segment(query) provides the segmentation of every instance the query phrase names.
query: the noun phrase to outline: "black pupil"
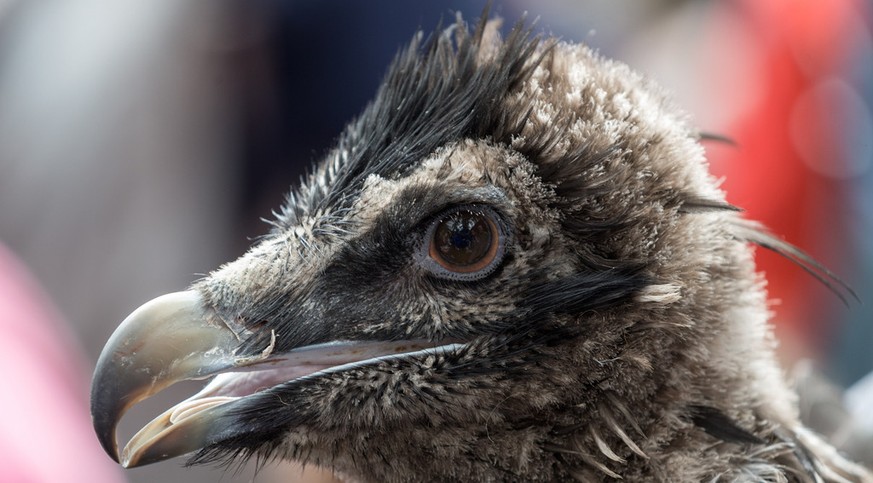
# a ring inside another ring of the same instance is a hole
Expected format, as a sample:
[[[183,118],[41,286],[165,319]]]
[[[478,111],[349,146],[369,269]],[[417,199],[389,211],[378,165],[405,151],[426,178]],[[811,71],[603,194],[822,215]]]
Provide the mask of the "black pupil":
[[[446,262],[459,266],[466,266],[474,264],[484,258],[490,250],[492,242],[492,232],[490,224],[482,213],[470,212],[458,212],[445,219],[437,226],[434,238],[438,252]]]

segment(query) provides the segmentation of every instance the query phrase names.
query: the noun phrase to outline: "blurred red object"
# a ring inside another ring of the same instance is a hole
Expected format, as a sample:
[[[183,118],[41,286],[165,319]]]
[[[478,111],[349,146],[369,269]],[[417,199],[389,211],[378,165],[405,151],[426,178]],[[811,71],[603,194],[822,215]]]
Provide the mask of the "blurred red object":
[[[755,102],[725,125],[726,134],[737,142],[738,149],[713,150],[713,171],[725,178],[724,187],[731,202],[747,210],[749,218],[761,221],[776,234],[801,248],[838,273],[847,269],[849,247],[846,216],[848,184],[853,174],[847,160],[841,109],[851,104],[852,90],[840,78],[850,61],[852,43],[857,37],[859,3],[854,0],[739,0],[735,4],[750,36],[755,62],[738,63],[749,71],[742,74],[753,83],[736,89],[756,89]],[[765,273],[781,336],[799,343],[802,352],[826,350],[829,340],[837,326],[828,312],[838,301],[813,278],[805,275],[796,267],[767,250],[759,249],[757,258],[759,269]]]
[[[0,362],[3,390],[0,396],[0,483],[83,482],[96,483],[124,481],[114,464],[103,452],[93,434],[87,402],[88,380],[83,357],[79,354],[73,338],[50,302],[26,269],[4,246],[0,244]]]

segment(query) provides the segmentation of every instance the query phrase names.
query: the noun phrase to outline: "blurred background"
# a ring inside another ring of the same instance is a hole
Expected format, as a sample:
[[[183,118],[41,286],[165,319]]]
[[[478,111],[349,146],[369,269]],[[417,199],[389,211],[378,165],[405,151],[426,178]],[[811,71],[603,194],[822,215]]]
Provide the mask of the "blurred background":
[[[253,238],[269,230],[263,221],[305,170],[327,150],[342,128],[371,99],[392,56],[417,31],[451,23],[457,10],[472,22],[482,12],[484,1],[366,2],[271,0],[235,1],[117,0],[0,0],[0,361],[3,379],[0,395],[0,482],[96,482],[331,481],[330,476],[291,465],[270,465],[256,475],[251,465],[225,472],[222,468],[183,468],[183,459],[123,472],[104,455],[91,431],[87,405],[89,378],[100,350],[117,324],[144,300],[184,288],[199,276],[242,254]],[[670,90],[702,130],[734,141],[705,143],[713,172],[723,177],[729,200],[840,275],[865,303],[848,307],[799,268],[759,249],[759,267],[767,274],[782,359],[787,369],[800,359],[811,358],[833,380],[846,387],[873,370],[873,41],[870,3],[864,0],[661,0],[653,1],[495,0],[492,12],[512,24],[527,11],[537,30],[590,45],[652,77]],[[192,388],[186,386],[135,409],[121,427],[125,439],[167,404],[189,396]]]

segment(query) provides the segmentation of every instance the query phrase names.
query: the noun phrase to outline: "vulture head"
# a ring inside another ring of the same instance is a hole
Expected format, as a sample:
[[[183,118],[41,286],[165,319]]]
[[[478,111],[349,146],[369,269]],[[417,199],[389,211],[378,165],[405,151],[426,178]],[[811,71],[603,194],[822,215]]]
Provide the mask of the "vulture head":
[[[739,214],[708,173],[700,136],[658,87],[620,63],[604,59],[586,47],[534,36],[520,23],[502,40],[495,21],[481,21],[472,30],[459,23],[425,41],[420,34],[395,59],[373,101],[345,130],[334,147],[276,214],[271,231],[242,256],[181,291],[145,303],[119,326],[103,350],[92,383],[91,407],[95,430],[107,453],[130,468],[194,452],[193,463],[252,458],[284,458],[324,467],[357,481],[532,481],[625,479],[631,481],[867,481],[868,475],[802,426],[774,356],[763,281],[755,271],[751,243],[778,250],[841,291],[829,273]],[[152,420],[118,452],[116,424],[129,407],[178,381],[211,378],[201,391]]]

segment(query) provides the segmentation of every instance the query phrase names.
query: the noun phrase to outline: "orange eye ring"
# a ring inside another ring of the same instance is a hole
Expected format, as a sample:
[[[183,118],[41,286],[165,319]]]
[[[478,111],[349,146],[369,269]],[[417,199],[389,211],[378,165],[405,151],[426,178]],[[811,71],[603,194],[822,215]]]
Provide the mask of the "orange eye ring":
[[[490,208],[478,206],[463,206],[447,211],[434,220],[424,236],[424,265],[437,275],[443,278],[459,280],[474,280],[488,275],[497,267],[502,259],[505,244],[503,228],[498,217]]]

